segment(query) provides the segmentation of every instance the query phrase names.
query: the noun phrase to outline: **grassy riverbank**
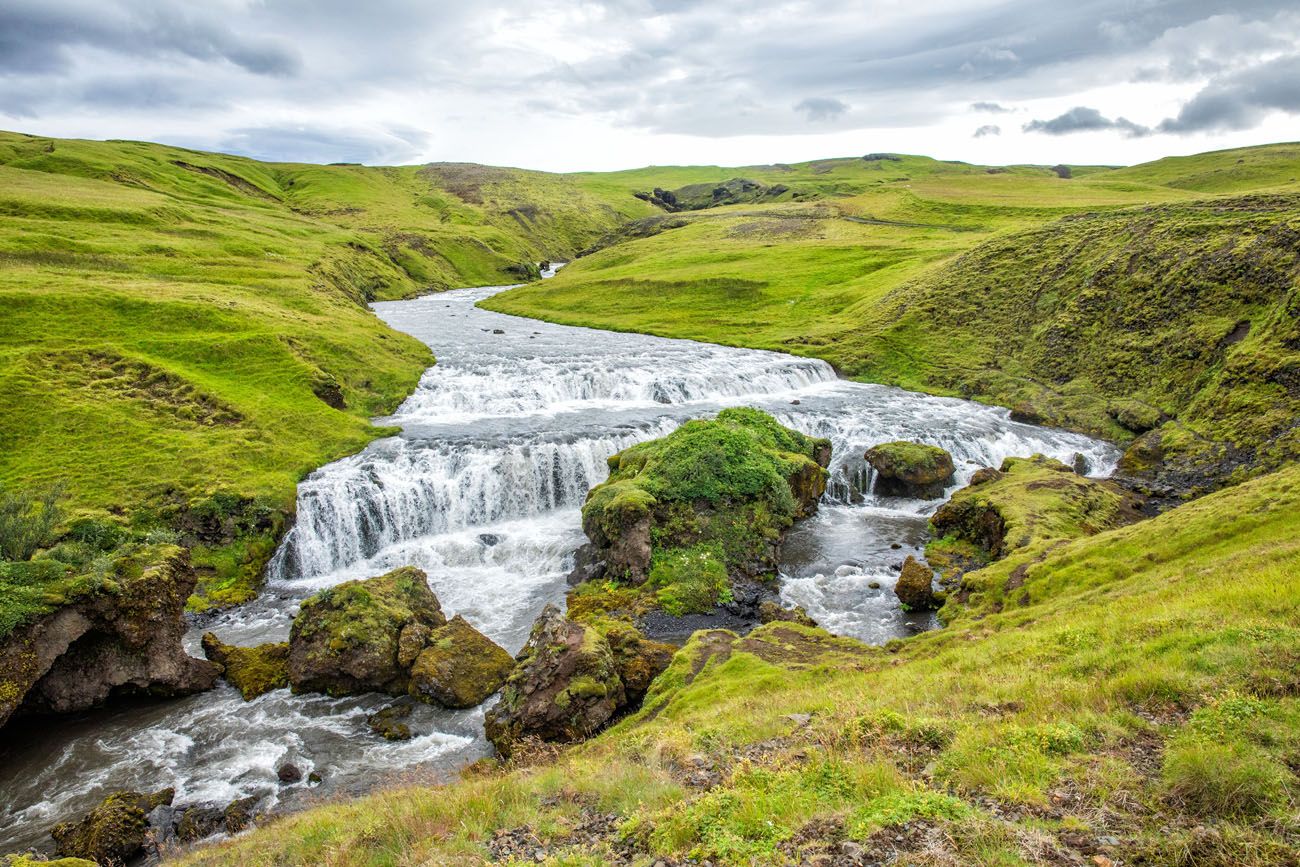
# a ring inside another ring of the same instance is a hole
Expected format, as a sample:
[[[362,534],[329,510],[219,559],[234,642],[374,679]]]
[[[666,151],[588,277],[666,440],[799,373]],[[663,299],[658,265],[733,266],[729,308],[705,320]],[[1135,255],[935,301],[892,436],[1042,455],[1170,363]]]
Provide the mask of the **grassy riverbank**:
[[[1300,472],[1293,468],[1200,499],[1153,520],[1077,539],[1054,548],[1023,576],[1024,601],[999,612],[971,611],[940,631],[873,649],[790,624],[771,624],[742,641],[723,633],[699,633],[655,684],[642,712],[580,747],[531,767],[472,769],[466,781],[447,788],[405,788],[276,820],[248,837],[201,850],[179,861],[186,865],[283,864],[384,865],[524,860],[567,865],[711,859],[716,863],[784,864],[803,856],[852,852],[917,864],[1044,864],[1100,855],[1117,863],[1176,865],[1292,865],[1300,834],[1296,818],[1300,628],[1293,603],[1300,591],[1300,546],[1292,516],[1300,505]]]

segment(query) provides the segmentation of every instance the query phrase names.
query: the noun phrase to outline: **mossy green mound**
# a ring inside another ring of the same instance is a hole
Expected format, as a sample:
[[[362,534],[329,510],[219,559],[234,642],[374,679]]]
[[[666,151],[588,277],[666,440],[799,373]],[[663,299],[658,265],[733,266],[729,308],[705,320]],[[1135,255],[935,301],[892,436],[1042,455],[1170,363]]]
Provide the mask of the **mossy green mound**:
[[[515,666],[515,660],[508,652],[468,624],[459,614],[442,626],[432,630],[423,649],[416,658],[410,672],[409,693],[417,698],[451,708],[469,708],[481,704],[504,684]]]
[[[374,578],[344,582],[322,591],[304,602],[293,624],[289,644],[289,679],[294,692],[314,691],[343,695],[375,691],[401,695],[407,691],[409,662],[404,665],[399,658],[403,633],[419,633],[421,646],[425,637],[447,622],[422,570],[404,567]]]
[[[692,420],[664,438],[633,446],[610,459],[610,479],[591,490],[583,510],[583,528],[606,560],[605,577],[644,588],[643,601],[675,615],[710,610],[720,602],[728,602],[732,575],[762,576],[775,568],[780,537],[795,519],[813,511],[825,485],[830,443],[782,427],[770,416],[755,409],[735,408],[722,411],[714,420]]]
[[[207,658],[223,666],[223,677],[240,692],[246,702],[273,690],[289,687],[288,659],[290,654],[288,642],[267,643],[251,647],[243,647],[224,644],[212,633],[205,633],[202,639],[202,647]]]

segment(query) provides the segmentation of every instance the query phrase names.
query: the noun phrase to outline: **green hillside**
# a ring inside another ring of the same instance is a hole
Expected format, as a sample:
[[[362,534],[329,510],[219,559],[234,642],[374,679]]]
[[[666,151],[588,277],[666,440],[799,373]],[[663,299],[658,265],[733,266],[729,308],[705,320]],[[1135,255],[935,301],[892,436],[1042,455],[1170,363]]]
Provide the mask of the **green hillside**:
[[[1300,229],[1300,146],[1278,145],[1161,161],[1128,169],[1095,169],[1067,179],[1041,168],[991,169],[908,157],[883,161],[829,161],[824,176],[807,166],[792,168],[792,176],[841,191],[813,201],[732,206],[667,216],[569,266],[555,280],[514,290],[483,302],[491,309],[568,323],[775,349],[824,358],[855,378],[1018,407],[1028,417],[1129,441],[1149,431],[1124,468],[1157,492],[1188,495],[1281,463],[1300,454],[1294,420],[1300,412],[1297,233]]]

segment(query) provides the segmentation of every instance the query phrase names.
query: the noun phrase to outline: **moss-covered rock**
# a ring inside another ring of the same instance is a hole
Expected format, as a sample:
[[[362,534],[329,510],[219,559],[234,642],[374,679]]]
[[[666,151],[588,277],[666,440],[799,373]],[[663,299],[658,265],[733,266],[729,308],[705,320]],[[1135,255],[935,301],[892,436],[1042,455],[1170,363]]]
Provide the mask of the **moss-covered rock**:
[[[91,860],[105,867],[117,867],[126,863],[138,854],[144,846],[149,812],[157,806],[170,804],[174,794],[173,789],[166,789],[150,794],[128,791],[114,792],[79,821],[62,823],[51,830],[58,855]]]
[[[640,631],[624,623],[615,621],[604,623],[596,627],[604,637],[610,648],[619,677],[624,685],[626,706],[638,706],[655,678],[667,668],[676,650],[674,646],[645,638]]]
[[[248,701],[272,690],[284,688],[289,685],[288,666],[289,646],[287,642],[267,643],[251,647],[245,647],[223,644],[214,633],[204,633],[202,644],[205,655],[208,659],[222,666],[224,678],[239,690],[244,699]]]
[[[9,855],[0,860],[0,867],[100,867],[96,862],[80,858],[59,858],[47,860],[39,860],[27,855]]]
[[[508,652],[468,624],[459,614],[446,624],[432,631],[425,648],[419,653],[410,672],[409,693],[418,699],[452,708],[467,708],[479,705],[502,686],[514,667],[514,660]]]
[[[802,606],[785,607],[778,601],[774,599],[768,599],[760,603],[758,613],[760,622],[764,624],[776,622],[789,622],[816,628],[817,624]]]
[[[389,741],[401,741],[408,740],[413,736],[409,726],[404,720],[410,717],[413,708],[408,704],[393,704],[367,716],[367,723],[371,731]]]
[[[237,834],[251,827],[258,818],[255,809],[259,799],[255,796],[250,796],[232,801],[223,811],[223,816],[226,833]]]
[[[197,580],[185,550],[172,544],[140,547],[113,560],[107,576],[97,586],[10,632],[0,644],[0,726],[16,712],[59,713],[85,710],[120,696],[141,695],[164,696],[186,695],[213,687],[219,670],[215,664],[188,656],[181,641],[186,630],[182,609]]]
[[[600,566],[584,575],[598,574],[606,581],[598,594],[581,584],[570,597],[571,609],[634,621],[654,611],[674,617],[712,612],[720,605],[741,609],[753,620],[763,592],[737,592],[737,587],[773,575],[779,562],[781,538],[795,520],[813,513],[826,485],[830,443],[783,427],[769,415],[754,409],[735,408],[722,411],[715,419],[691,421],[664,438],[633,446],[610,459],[611,478],[591,490],[583,510],[583,526],[594,548],[585,557]],[[640,588],[627,599],[619,587]]]
[[[408,684],[408,671],[401,663],[402,631],[413,623],[433,630],[447,623],[436,598],[428,586],[424,571],[406,566],[378,577],[345,582],[317,594],[303,603],[291,629],[288,664],[290,685],[295,692],[317,691],[337,696],[369,692],[406,693]]]
[[[906,610],[931,610],[939,607],[941,600],[933,591],[933,572],[929,567],[912,556],[907,556],[895,586],[895,594]]]
[[[905,441],[895,441],[874,446],[865,453],[865,458],[876,472],[873,490],[879,495],[929,499],[941,498],[945,486],[951,482],[955,468],[950,454],[942,448]]]
[[[615,658],[606,639],[596,629],[568,619],[554,605],[548,605],[537,620],[496,705],[488,711],[484,722],[487,736],[502,756],[509,757],[518,740],[531,737],[548,741],[573,742],[586,738],[604,726],[626,702],[626,695]]]

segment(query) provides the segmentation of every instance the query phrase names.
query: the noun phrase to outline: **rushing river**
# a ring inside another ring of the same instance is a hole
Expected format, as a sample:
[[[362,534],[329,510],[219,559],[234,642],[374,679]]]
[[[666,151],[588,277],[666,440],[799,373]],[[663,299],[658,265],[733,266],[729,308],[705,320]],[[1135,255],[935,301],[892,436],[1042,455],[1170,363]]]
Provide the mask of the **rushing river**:
[[[1118,454],[1109,445],[1074,434],[1013,423],[1006,410],[839,380],[827,363],[774,353],[546,324],[476,309],[475,303],[500,287],[462,290],[374,306],[381,319],[429,344],[439,360],[395,414],[376,423],[402,426],[402,433],[316,471],[298,487],[298,518],[269,567],[267,588],[261,599],[190,631],[191,651],[206,628],[232,644],[284,640],[300,601],[323,587],[411,563],[425,570],[447,616],[458,613],[514,653],[523,645],[534,617],[547,602],[562,602],[573,552],[583,541],[578,510],[588,489],[606,478],[606,457],[632,444],[666,434],[685,420],[738,404],[766,409],[787,425],[833,441],[832,482],[818,514],[793,531],[785,546],[782,593],[832,631],[877,643],[933,626],[930,615],[903,613],[891,591],[899,564],[924,544],[926,521],[938,502],[884,500],[871,496],[863,451],[879,442],[905,438],[940,445],[953,453],[959,486],[978,468],[1037,451],[1069,462],[1082,453],[1092,474],[1108,475]],[[0,853],[47,842],[49,825],[86,810],[112,789],[175,787],[177,805],[260,795],[266,807],[368,788],[399,775],[443,776],[490,751],[482,735],[483,708],[453,712],[420,705],[410,720],[414,739],[390,744],[368,731],[365,716],[393,700],[378,695],[339,699],[277,691],[246,703],[224,683],[212,692],[174,701],[137,704],[63,720],[11,727],[0,750]],[[279,785],[275,769],[287,760],[326,779],[316,788]]]

